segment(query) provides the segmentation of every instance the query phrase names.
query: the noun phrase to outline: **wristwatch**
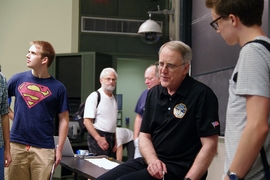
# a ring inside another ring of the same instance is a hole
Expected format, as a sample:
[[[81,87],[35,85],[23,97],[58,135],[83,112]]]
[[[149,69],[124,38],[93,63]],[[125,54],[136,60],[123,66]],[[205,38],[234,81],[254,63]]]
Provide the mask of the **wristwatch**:
[[[189,178],[185,178],[182,180],[192,180]]]
[[[240,179],[235,172],[230,172],[232,171],[228,170],[227,174],[230,180],[245,180],[243,179],[244,178]]]

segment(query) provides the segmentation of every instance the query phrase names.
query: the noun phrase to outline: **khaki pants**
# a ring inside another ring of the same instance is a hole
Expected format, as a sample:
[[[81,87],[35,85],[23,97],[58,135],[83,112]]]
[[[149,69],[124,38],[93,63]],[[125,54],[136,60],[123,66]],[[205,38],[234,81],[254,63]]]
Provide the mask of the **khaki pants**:
[[[50,172],[55,159],[55,150],[53,149],[38,148],[21,144],[15,143],[11,143],[11,153],[12,161],[9,167],[5,169],[5,180],[15,180],[19,179],[24,180],[48,180],[50,176]]]

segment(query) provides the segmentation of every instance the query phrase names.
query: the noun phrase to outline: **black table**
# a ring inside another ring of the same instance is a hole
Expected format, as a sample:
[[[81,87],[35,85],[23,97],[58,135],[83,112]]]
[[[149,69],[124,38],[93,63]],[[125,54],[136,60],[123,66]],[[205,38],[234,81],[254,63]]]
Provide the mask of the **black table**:
[[[95,179],[106,172],[107,172],[107,170],[98,166],[95,165],[82,158],[76,157],[62,157],[61,163],[60,164],[67,169],[75,173],[74,178],[74,180],[78,180],[78,176],[82,176],[88,178],[92,180]]]

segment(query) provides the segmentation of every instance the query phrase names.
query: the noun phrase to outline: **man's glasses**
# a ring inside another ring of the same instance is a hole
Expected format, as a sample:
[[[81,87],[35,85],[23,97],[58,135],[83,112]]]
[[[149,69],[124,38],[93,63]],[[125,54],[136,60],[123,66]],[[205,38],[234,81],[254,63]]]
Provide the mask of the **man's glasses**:
[[[185,63],[180,64],[180,65],[176,65],[168,63],[167,62],[166,66],[164,62],[156,62],[155,65],[159,68],[164,68],[164,67],[168,69],[170,71],[172,71],[178,67],[182,66],[183,65],[185,65]]]
[[[218,22],[216,22],[222,18],[224,17],[221,16],[219,17],[210,23],[210,24],[215,30],[219,30]]]

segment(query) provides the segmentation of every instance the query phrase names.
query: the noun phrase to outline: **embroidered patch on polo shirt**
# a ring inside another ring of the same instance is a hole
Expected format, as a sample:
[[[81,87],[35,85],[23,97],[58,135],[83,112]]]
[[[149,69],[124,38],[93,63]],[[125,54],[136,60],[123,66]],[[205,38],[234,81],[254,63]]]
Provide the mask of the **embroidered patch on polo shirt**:
[[[187,111],[187,108],[185,104],[181,103],[179,104],[178,104],[174,107],[173,112],[174,116],[177,118],[183,118]]]
[[[220,125],[218,121],[213,121],[215,122],[211,122],[211,123],[214,128]]]

